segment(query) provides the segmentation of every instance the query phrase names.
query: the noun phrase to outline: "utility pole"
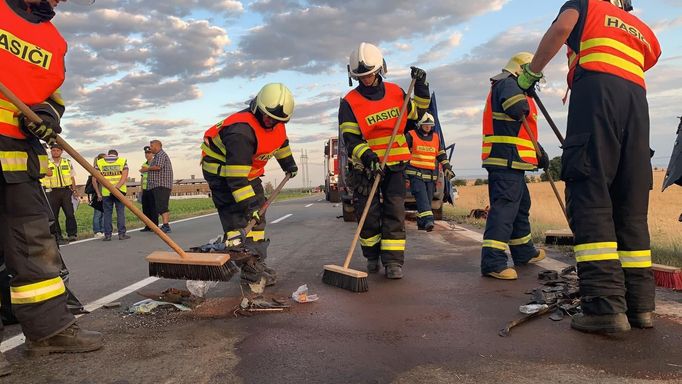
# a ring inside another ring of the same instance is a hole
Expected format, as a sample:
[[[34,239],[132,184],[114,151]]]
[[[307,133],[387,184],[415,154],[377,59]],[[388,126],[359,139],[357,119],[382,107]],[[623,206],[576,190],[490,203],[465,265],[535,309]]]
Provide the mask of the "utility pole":
[[[304,190],[307,186],[307,177],[308,179],[307,170],[307,162],[308,158],[307,156],[307,152],[302,149],[301,150],[300,163],[300,167],[302,175],[302,184]]]
[[[306,150],[306,155],[305,159],[306,159],[305,163],[306,179],[306,186],[308,189],[309,191],[311,188],[311,184],[309,170],[308,164],[309,165],[308,161],[307,148]]]

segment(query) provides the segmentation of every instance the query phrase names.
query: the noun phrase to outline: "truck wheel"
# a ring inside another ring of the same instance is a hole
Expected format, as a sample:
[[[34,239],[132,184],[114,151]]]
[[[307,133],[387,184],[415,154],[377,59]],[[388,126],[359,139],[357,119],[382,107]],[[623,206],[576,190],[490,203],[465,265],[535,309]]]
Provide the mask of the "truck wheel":
[[[432,210],[434,217],[435,220],[442,220],[443,218],[443,209],[442,207],[437,209]]]
[[[328,194],[328,200],[333,203],[337,203],[341,201],[340,197],[340,193],[339,190],[331,190]]]
[[[343,218],[344,222],[355,222],[356,220],[354,211],[354,207],[351,205],[343,202],[342,206]]]

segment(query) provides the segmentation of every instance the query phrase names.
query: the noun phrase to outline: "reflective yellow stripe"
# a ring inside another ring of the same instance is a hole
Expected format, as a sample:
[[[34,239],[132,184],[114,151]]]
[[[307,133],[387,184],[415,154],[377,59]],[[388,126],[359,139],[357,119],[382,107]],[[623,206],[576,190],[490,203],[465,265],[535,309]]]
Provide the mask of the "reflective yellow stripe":
[[[435,169],[435,161],[428,162],[420,161],[410,160],[410,164],[416,166],[427,167]]]
[[[347,133],[353,134],[356,135],[361,135],[361,131],[358,124],[357,123],[349,122],[345,122],[340,125],[341,132],[342,134]]]
[[[220,154],[216,152],[209,146],[205,143],[202,143],[201,148],[205,153],[206,155],[215,159],[219,161],[224,162],[226,161],[226,157],[224,154]]]
[[[6,100],[2,99],[0,99],[0,108],[2,108],[15,112],[19,111],[18,110],[18,108],[12,103]]]
[[[412,175],[417,176],[421,175],[421,172],[416,171],[412,170],[407,170],[404,172],[408,175]]]
[[[230,231],[226,232],[227,239],[239,237],[241,235],[240,231]]]
[[[500,158],[488,158],[484,160],[483,160],[482,164],[485,165],[491,165],[507,167],[508,165],[508,160]]]
[[[496,112],[492,112],[493,120],[509,121],[516,122],[516,120],[512,118],[508,115],[504,113]]]
[[[523,101],[527,100],[526,99],[525,95],[521,94],[508,98],[505,102],[502,103],[503,110],[507,110],[512,106],[519,102]]]
[[[253,239],[253,241],[261,241],[265,239],[265,231],[251,231],[245,236],[248,237],[249,237]]]
[[[212,174],[217,175],[219,170],[220,165],[219,164],[202,161],[202,169]]]
[[[405,249],[406,240],[402,239],[397,240],[389,239],[382,239],[380,248],[381,250],[392,251],[404,251]]]
[[[275,151],[275,158],[279,160],[287,157],[292,156],[292,152],[290,148],[291,147],[287,145],[286,147],[278,149],[279,150]]]
[[[520,157],[524,158],[525,157],[536,157],[536,152],[533,150],[519,150],[518,152]]]
[[[418,109],[416,104],[414,100],[410,100],[410,105],[411,107],[408,114],[406,118],[409,120],[417,120],[419,116],[418,115]],[[428,108],[428,105],[424,107],[421,109],[425,109]]]
[[[521,162],[512,161],[512,165],[510,166],[514,169],[525,170],[533,170],[537,168],[537,166],[533,164]]]
[[[410,154],[410,152],[409,148],[405,147],[394,147],[389,150],[390,155],[399,155]],[[387,151],[384,149],[377,149],[374,151],[381,159]]]
[[[644,78],[644,72],[642,68],[631,62],[611,54],[605,53],[593,53],[584,56],[580,58],[579,63],[582,64],[594,62],[601,62],[618,67],[639,77]]]
[[[220,136],[221,135],[217,135],[211,139],[212,143],[219,149],[221,153],[225,154],[227,153],[226,148]]]
[[[621,262],[622,268],[647,268],[652,266],[651,250],[642,250],[638,251],[618,251],[619,258]]]
[[[20,151],[0,151],[0,164],[4,172],[24,171],[28,170],[27,162],[28,164],[28,153]]]
[[[367,247],[371,247],[377,244],[381,241],[381,233],[366,239],[361,237],[359,239],[361,246]]]
[[[570,68],[572,67],[574,63],[576,58],[577,58],[577,54],[575,52],[571,52],[571,53],[568,58],[568,67]]]
[[[251,185],[248,185],[248,186],[238,189],[232,192],[232,194],[236,202],[240,202],[256,195]]]
[[[616,242],[599,242],[595,243],[587,243],[574,246],[575,258],[577,262],[590,262],[594,261],[617,260],[619,259]]]
[[[433,212],[431,211],[425,211],[420,213],[419,214],[418,212],[417,217],[421,218],[429,216],[433,216]]]
[[[383,145],[388,145],[388,144],[390,140],[390,136],[384,136],[386,137],[381,137],[367,140],[367,142],[371,147]],[[394,141],[394,145],[402,146],[402,145],[406,144],[406,139],[404,135],[402,134],[397,134]]]
[[[532,237],[531,234],[527,234],[529,235],[520,238],[512,239],[509,241],[509,245],[511,246],[516,245],[521,245],[526,244],[530,241]]]
[[[46,155],[38,155],[39,165],[40,169],[39,171],[41,175],[43,175],[47,173],[48,167],[48,156]]]
[[[0,109],[0,123],[4,123],[9,124],[15,126],[19,126],[19,123],[18,116],[16,116],[14,112],[6,110],[7,109]]]
[[[11,298],[11,302],[13,305],[18,304],[30,304],[45,301],[65,293],[65,287],[61,277],[57,277],[36,283],[21,286],[10,286]]]
[[[508,144],[515,145],[520,145],[529,148],[534,148],[533,143],[529,140],[511,136],[505,136],[492,135],[483,137],[483,142],[486,143]]]
[[[580,50],[583,51],[592,48],[601,46],[605,46],[613,48],[620,52],[621,52],[636,60],[643,68],[644,64],[644,55],[640,52],[614,39],[608,38],[594,38],[581,42],[580,46]]]
[[[413,159],[417,159],[424,160],[434,161],[436,160],[436,156],[431,154],[423,154],[413,153],[412,156]]]
[[[449,164],[449,161],[446,159],[445,159],[441,161],[440,160],[440,164],[444,165]]]
[[[430,103],[430,98],[423,98],[416,96],[414,96],[413,99],[415,105],[419,108],[424,109],[428,108],[428,107]]]
[[[503,242],[498,241],[489,239],[484,239],[483,242],[482,246],[496,249],[505,250],[507,249],[507,244]]]
[[[224,165],[220,172],[220,176],[227,177],[247,177],[251,169],[251,166],[245,165]]]
[[[359,161],[361,160],[361,157],[364,153],[365,152],[370,149],[368,145],[364,143],[360,143],[362,144],[359,144],[353,149],[352,154],[352,158],[353,158]]]
[[[483,146],[482,148],[482,152],[483,154],[487,154],[491,153],[492,147],[493,146]]]

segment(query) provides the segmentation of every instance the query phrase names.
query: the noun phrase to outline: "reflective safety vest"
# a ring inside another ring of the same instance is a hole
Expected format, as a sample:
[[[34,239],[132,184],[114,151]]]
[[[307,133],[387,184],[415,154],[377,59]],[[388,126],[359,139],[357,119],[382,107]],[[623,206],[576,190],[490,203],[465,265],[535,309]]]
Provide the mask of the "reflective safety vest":
[[[249,181],[263,175],[265,166],[272,157],[280,159],[293,155],[288,146],[278,151],[287,139],[285,124],[280,122],[270,129],[262,126],[254,114],[248,111],[242,111],[228,117],[205,132],[202,147],[202,168],[210,173],[225,177],[247,177]],[[249,125],[253,131],[256,138],[257,146],[256,150],[252,157],[252,165],[225,165],[226,155],[226,147],[220,137],[220,131],[224,128],[239,123],[243,123]],[[214,159],[206,162],[207,158]]]
[[[386,152],[390,138],[400,112],[405,96],[402,89],[396,84],[384,82],[385,94],[381,100],[370,100],[366,98],[355,89],[349,92],[344,98],[348,103],[358,123],[360,130],[370,149],[382,160]],[[403,161],[409,161],[411,157],[404,134],[407,118],[406,114],[402,119],[395,139],[390,149],[387,164],[393,164]],[[362,152],[352,154],[355,159],[360,159]],[[359,146],[359,151],[364,152],[368,148]]]
[[[64,81],[64,59],[67,49],[66,42],[51,22],[31,23],[20,17],[9,7],[5,1],[0,1],[0,62],[2,66],[0,73],[0,82],[8,88],[22,101],[29,106],[43,102],[53,94]],[[21,139],[27,138],[19,127],[18,115],[20,111],[5,96],[0,93],[0,135]]]
[[[124,168],[126,163],[126,158],[119,157],[113,162],[107,162],[106,159],[101,159],[97,160],[97,166],[100,171],[105,178],[115,186],[121,179]],[[109,190],[103,187],[102,190],[102,196],[108,196],[111,194]],[[126,193],[127,191],[127,187],[125,183],[119,188],[121,192]]]
[[[52,172],[52,176],[46,176],[40,180],[45,188],[61,188],[70,187],[72,184],[72,173],[71,175],[72,165],[68,159],[61,158],[58,166],[51,161],[49,161],[48,167]]]
[[[147,190],[148,180],[148,172],[142,172],[141,175],[141,190]],[[142,165],[142,167],[147,167],[149,166],[148,161],[145,161]]]
[[[599,0],[589,0],[585,23],[581,34],[579,51],[575,52],[569,47],[567,52],[569,68],[567,80],[570,89],[578,66],[586,70],[611,74],[628,80],[645,88],[644,72],[655,65],[661,53],[660,45],[655,35],[649,27],[635,16],[605,1]]]
[[[537,155],[532,142],[521,123],[502,112],[493,112],[492,103],[492,90],[488,96],[482,122],[483,130],[482,159],[484,167],[492,166],[509,168],[521,170],[535,170],[538,164]],[[530,113],[526,120],[535,138],[537,139],[537,110],[532,97],[525,96],[530,107]],[[511,145],[515,150],[508,150]]]
[[[439,135],[435,132],[432,133],[432,137],[430,141],[423,140],[414,130],[407,133],[412,137],[411,159],[409,163],[412,167],[429,170],[436,170],[436,158],[438,154],[438,150],[440,143]]]

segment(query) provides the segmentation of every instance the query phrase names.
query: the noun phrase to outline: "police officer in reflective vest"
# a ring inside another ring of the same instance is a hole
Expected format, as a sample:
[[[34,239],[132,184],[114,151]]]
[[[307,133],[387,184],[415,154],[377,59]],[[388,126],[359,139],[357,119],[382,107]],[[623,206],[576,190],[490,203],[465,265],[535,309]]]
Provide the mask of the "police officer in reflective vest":
[[[380,50],[374,45],[362,42],[350,55],[348,68],[350,77],[360,83],[342,99],[339,109],[339,126],[348,156],[353,165],[353,182],[356,214],[359,218],[364,208],[374,176],[377,172],[382,174],[380,186],[371,205],[359,239],[363,253],[367,260],[368,273],[378,273],[379,262],[383,263],[387,278],[398,279],[403,277],[404,250],[406,245],[404,222],[405,177],[404,173],[410,154],[404,134],[408,120],[413,124],[419,119],[418,108],[425,110],[431,101],[425,70],[413,67],[411,75],[416,81],[413,100],[408,103],[407,116],[403,117],[397,136],[391,148],[387,146],[406,94],[398,85],[383,81],[387,68]],[[380,169],[380,163],[387,150],[389,155],[385,169]]]
[[[426,111],[419,121],[415,130],[410,130],[406,136],[406,140],[411,152],[411,159],[405,172],[410,182],[410,190],[416,201],[417,209],[417,225],[419,230],[431,231],[434,227],[434,217],[431,208],[435,186],[438,176],[438,166],[442,167],[446,179],[451,179],[455,177],[445,151],[442,147],[439,135],[433,131],[435,121],[432,115]]]
[[[80,329],[76,324],[76,318],[68,311],[66,289],[60,274],[62,265],[56,241],[49,231],[51,212],[39,181],[47,171],[47,155],[39,140],[52,142],[59,131],[59,119],[65,108],[57,90],[64,80],[64,57],[68,45],[50,21],[54,14],[53,5],[60,2],[32,0],[14,1],[0,0],[0,40],[8,42],[6,49],[0,49],[0,82],[7,87],[43,119],[43,124],[36,124],[26,119],[4,95],[0,94],[0,240],[5,265],[13,276],[10,285],[12,307],[27,339],[27,352],[34,354],[57,352],[86,352],[102,347],[101,334]],[[4,358],[0,356],[0,375],[10,374],[11,367]]]
[[[549,159],[543,149],[539,155],[535,150],[530,138],[522,126],[521,120],[524,116],[537,139],[537,112],[533,99],[524,95],[517,84],[516,77],[521,70],[521,65],[529,63],[532,58],[531,53],[521,52],[511,58],[500,74],[491,78],[491,87],[484,110],[483,123],[482,164],[488,172],[490,210],[487,218],[481,254],[481,272],[485,276],[506,280],[517,279],[516,269],[507,266],[507,257],[506,250],[509,249],[515,266],[536,262],[545,258],[545,250],[535,248],[531,238],[531,229],[529,221],[529,212],[531,205],[531,198],[525,182],[525,171],[537,170],[538,165],[543,168],[547,166]]]
[[[40,180],[46,191],[49,203],[52,209],[55,220],[55,230],[58,242],[62,244],[66,242],[63,239],[59,222],[59,214],[60,210],[64,211],[68,241],[75,241],[77,237],[77,224],[72,200],[72,196],[78,196],[76,188],[75,175],[70,159],[62,158],[63,149],[55,143],[50,146],[52,158],[48,163],[48,170],[46,176]]]
[[[120,240],[125,240],[130,239],[125,224],[125,204],[112,194],[108,188],[100,187],[96,179],[92,180],[99,201],[101,199],[103,206],[103,222],[104,236],[103,241],[111,241],[113,229],[113,210],[116,209],[118,238]],[[117,150],[110,149],[105,157],[97,160],[95,168],[116,188],[125,196],[127,192],[127,181],[129,173],[129,169],[126,159],[118,156]]]
[[[202,147],[202,162],[203,174],[209,185],[213,201],[217,209],[226,239],[241,237],[248,248],[253,250],[259,258],[257,263],[245,263],[242,267],[242,279],[246,282],[259,282],[263,276],[269,286],[276,282],[276,273],[265,264],[269,242],[265,235],[266,220],[264,215],[259,215],[258,211],[266,200],[260,177],[264,175],[264,169],[267,163],[272,157],[276,158],[281,168],[293,178],[297,173],[298,169],[290,148],[285,125],[290,119],[294,109],[294,99],[289,89],[282,83],[271,83],[264,86],[250,103],[249,107],[226,118],[205,132]],[[258,222],[249,233],[240,233],[252,217]],[[236,245],[239,241],[228,241],[228,246]]]
[[[633,9],[630,0],[573,0],[565,3],[558,17],[542,39],[534,59],[517,79],[522,89],[532,90],[536,81],[542,78],[542,70],[565,43],[568,47],[569,68],[568,83],[571,90],[566,137],[563,147],[561,176],[566,183],[567,210],[575,239],[574,249],[580,281],[582,315],[572,317],[572,327],[582,332],[622,332],[634,327],[649,328],[653,326],[652,317],[655,293],[647,219],[649,192],[652,185],[649,139],[649,118],[644,72],[655,65],[661,53],[659,42],[650,28],[629,11]]]

